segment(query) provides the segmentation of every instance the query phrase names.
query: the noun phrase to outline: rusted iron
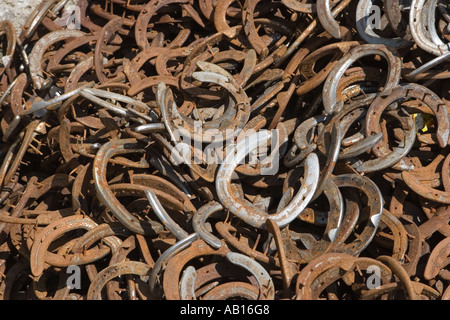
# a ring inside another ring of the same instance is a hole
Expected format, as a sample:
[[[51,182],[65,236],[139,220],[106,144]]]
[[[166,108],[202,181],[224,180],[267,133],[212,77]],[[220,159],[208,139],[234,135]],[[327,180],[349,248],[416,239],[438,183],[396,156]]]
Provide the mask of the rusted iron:
[[[448,50],[450,13],[446,5],[436,0],[396,0],[320,1],[304,0],[263,1],[205,0],[76,1],[74,14],[68,20],[67,1],[43,0],[26,22],[17,36],[10,21],[0,21],[0,250],[0,299],[202,300],[392,299],[449,299],[450,188]],[[69,284],[69,270],[82,269],[82,287],[75,291]],[[380,26],[373,22],[372,8],[380,6]]]

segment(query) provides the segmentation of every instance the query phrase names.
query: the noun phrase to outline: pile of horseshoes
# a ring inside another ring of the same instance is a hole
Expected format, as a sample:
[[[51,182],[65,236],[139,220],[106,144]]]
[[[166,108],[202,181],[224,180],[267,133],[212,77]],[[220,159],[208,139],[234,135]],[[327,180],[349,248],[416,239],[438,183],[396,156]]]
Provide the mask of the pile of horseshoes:
[[[6,300],[94,300],[317,300],[450,300],[450,117],[450,3],[441,0],[69,0],[43,0],[16,34],[12,21],[0,21],[0,298]]]

